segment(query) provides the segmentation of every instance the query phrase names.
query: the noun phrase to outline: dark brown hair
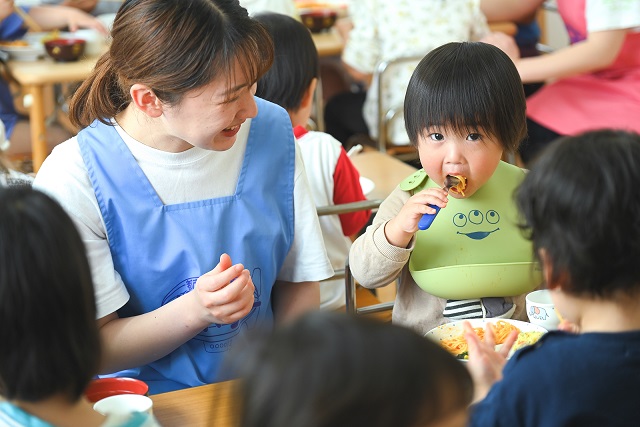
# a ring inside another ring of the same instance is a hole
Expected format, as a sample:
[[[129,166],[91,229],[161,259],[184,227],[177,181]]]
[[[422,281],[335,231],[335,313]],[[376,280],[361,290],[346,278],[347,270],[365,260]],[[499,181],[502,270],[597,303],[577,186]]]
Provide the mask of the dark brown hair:
[[[135,83],[145,84],[151,88],[159,100],[170,105],[177,105],[187,92],[205,85],[221,75],[230,75],[236,61],[246,74],[247,79],[253,83],[270,67],[273,60],[273,47],[270,37],[263,27],[249,17],[246,10],[239,5],[238,0],[128,0],[120,7],[113,24],[110,50],[99,59],[90,77],[86,79],[74,95],[70,105],[70,117],[73,124],[79,127],[86,127],[96,119],[108,125],[110,119],[126,108],[131,100],[128,89]]]
[[[479,42],[452,42],[434,49],[422,59],[411,77],[406,94],[404,107],[406,128],[411,142],[416,145],[419,137],[427,129],[433,126],[450,127],[459,134],[478,132],[480,128],[497,139],[505,151],[514,153],[526,135],[526,104],[522,83],[516,67],[509,57],[497,47]]]

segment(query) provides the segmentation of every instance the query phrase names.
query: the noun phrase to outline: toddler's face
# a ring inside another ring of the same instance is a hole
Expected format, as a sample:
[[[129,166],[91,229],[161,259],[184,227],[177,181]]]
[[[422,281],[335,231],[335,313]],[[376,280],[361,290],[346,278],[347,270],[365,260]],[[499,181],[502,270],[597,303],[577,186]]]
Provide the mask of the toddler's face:
[[[421,163],[427,175],[441,186],[443,185],[446,175],[461,175],[467,178],[467,185],[464,191],[466,197],[470,197],[491,178],[503,154],[503,150],[499,142],[484,133],[482,129],[475,133],[460,135],[448,128],[432,127],[424,131],[418,140],[418,150]],[[463,196],[452,192],[449,197],[462,198]]]

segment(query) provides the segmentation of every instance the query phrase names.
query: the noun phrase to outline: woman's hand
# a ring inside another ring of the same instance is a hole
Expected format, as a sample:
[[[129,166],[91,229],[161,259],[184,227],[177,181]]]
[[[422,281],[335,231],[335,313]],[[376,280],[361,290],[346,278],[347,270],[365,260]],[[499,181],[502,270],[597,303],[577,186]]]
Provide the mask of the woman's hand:
[[[474,401],[478,401],[485,397],[492,385],[496,382],[502,379],[502,371],[507,359],[509,353],[518,336],[518,331],[511,332],[499,350],[495,350],[495,336],[492,324],[487,324],[485,328],[484,341],[480,341],[479,337],[475,333],[470,323],[466,320],[463,324],[464,330],[464,335],[468,345],[468,368],[474,381],[475,391]]]
[[[246,316],[252,308],[254,303],[254,286],[249,271],[240,264],[232,265],[231,259],[228,254],[223,254],[217,266],[211,271],[202,275],[197,281],[194,290],[200,305],[203,309],[203,315],[207,323],[229,324],[239,320]]]
[[[385,227],[385,234],[389,243],[397,247],[406,247],[413,236],[418,230],[418,223],[424,214],[433,214],[437,212],[434,208],[428,205],[434,205],[442,208],[446,207],[448,200],[448,192],[440,188],[430,188],[417,193],[409,198],[396,217],[390,220]]]
[[[499,48],[504,52],[515,62],[520,59],[520,54],[519,49],[516,43],[514,38],[504,33],[500,32],[493,32],[479,40],[482,42],[493,45]]]

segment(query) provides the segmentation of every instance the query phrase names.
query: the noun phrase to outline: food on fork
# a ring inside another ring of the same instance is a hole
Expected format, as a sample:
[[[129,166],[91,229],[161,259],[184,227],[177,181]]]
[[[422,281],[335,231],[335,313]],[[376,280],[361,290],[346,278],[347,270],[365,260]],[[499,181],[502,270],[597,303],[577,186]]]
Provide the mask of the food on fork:
[[[463,196],[464,196],[464,189],[466,188],[467,178],[463,176],[459,175],[447,175],[447,178],[452,177],[456,180],[457,180],[457,184],[454,185],[450,187],[450,190]]]

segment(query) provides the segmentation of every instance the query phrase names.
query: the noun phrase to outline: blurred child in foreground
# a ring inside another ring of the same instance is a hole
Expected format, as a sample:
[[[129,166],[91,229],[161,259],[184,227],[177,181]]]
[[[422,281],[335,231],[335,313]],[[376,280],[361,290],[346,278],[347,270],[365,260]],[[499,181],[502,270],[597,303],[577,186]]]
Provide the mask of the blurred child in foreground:
[[[473,393],[471,379],[465,367],[438,345],[409,329],[361,317],[353,317],[341,313],[318,312],[309,314],[288,326],[275,332],[270,338],[254,344],[255,350],[239,354],[234,360],[241,372],[240,397],[242,403],[240,427],[331,427],[335,426],[400,427],[464,427],[468,419],[468,406]]]
[[[288,111],[305,165],[307,175],[316,207],[335,205],[366,200],[359,179],[359,173],[351,162],[341,143],[327,133],[308,131],[306,127],[310,116],[318,77],[318,54],[309,30],[301,23],[288,16],[273,13],[258,15],[254,18],[264,25],[274,41],[274,63],[270,69],[258,82],[256,95],[281,106]],[[367,224],[371,211],[359,211],[340,215],[327,215],[319,218],[326,250],[334,270],[344,268],[351,243],[349,236],[355,235]],[[339,279],[324,282],[320,284],[321,309],[337,309],[345,305],[345,291],[344,280]]]
[[[350,251],[350,264],[353,275],[362,286],[372,288],[386,286],[399,276],[398,292],[393,310],[393,322],[413,327],[422,333],[451,320],[496,317],[526,320],[524,295],[540,283],[532,265],[531,244],[524,239],[516,225],[517,213],[511,194],[526,173],[516,166],[501,161],[504,152],[514,152],[526,134],[524,93],[517,71],[508,56],[494,46],[478,42],[447,43],[426,55],[416,69],[410,81],[405,100],[405,120],[411,141],[417,147],[423,168],[403,181],[381,205],[371,226],[354,243]],[[458,175],[467,179],[464,190],[450,193],[442,189],[447,175]],[[442,209],[428,230],[418,230],[419,222],[424,214],[434,214],[434,205]]]
[[[0,188],[0,326],[0,427],[28,426],[49,427],[95,426],[110,427],[151,427],[159,426],[152,416],[142,413],[104,416],[93,410],[92,404],[84,397],[84,390],[97,372],[100,361],[100,338],[95,319],[94,291],[84,245],[72,221],[61,207],[46,195],[26,187],[18,188]]]
[[[619,131],[602,130],[564,138],[551,145],[535,164],[516,193],[523,220],[543,269],[543,275],[556,309],[579,333],[552,331],[543,336],[536,345],[516,352],[504,368],[506,347],[500,353],[493,351],[492,341],[480,342],[467,324],[465,336],[469,343],[469,367],[476,383],[476,399],[483,399],[475,406],[471,426],[625,426],[636,425],[640,416],[640,392],[637,385],[640,371],[640,197],[636,184],[640,181],[640,135]]]

